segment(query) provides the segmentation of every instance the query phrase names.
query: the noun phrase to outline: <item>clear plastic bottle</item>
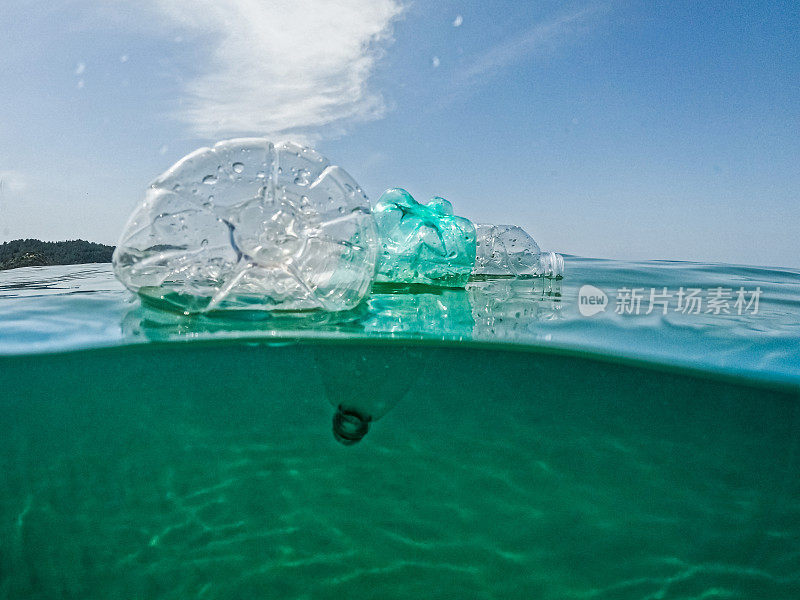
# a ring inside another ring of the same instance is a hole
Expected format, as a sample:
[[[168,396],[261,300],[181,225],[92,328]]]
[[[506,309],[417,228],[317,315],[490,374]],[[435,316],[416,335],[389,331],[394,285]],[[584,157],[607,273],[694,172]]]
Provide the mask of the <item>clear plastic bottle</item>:
[[[221,141],[212,148],[201,148],[179,161],[150,185],[145,198],[131,216],[114,253],[113,264],[117,279],[148,302],[188,314],[220,310],[346,310],[358,305],[369,291],[374,276],[377,252],[375,224],[364,192],[344,170],[332,165],[316,151],[290,142],[274,145],[264,138]]]
[[[319,344],[312,347],[316,370],[324,386],[328,400],[335,410],[332,424],[333,436],[339,443],[348,446],[358,443],[368,432],[371,424],[380,419],[396,406],[409,392],[425,369],[422,351],[411,346],[400,349],[397,345],[376,345],[366,354],[361,347],[344,345],[336,348]],[[398,361],[398,349],[403,357]]]
[[[564,262],[562,256],[554,252],[542,252],[534,239],[519,226],[479,224],[475,227],[477,231],[477,248],[475,265],[472,274],[473,279],[501,277],[527,278],[536,277],[562,278],[564,274]]]

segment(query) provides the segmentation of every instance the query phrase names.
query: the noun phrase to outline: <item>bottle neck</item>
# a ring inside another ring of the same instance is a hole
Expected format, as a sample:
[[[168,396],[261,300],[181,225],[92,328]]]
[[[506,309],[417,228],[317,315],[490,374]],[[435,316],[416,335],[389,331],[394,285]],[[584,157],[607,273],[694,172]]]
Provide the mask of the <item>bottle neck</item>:
[[[564,274],[564,261],[562,256],[554,252],[541,252],[539,259],[541,273],[540,275],[551,278],[561,278]]]

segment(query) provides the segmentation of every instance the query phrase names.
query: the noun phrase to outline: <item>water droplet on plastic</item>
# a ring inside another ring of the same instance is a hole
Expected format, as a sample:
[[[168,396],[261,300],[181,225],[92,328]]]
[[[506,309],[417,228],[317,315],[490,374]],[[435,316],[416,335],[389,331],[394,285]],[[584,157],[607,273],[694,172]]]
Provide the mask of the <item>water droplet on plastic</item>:
[[[299,186],[307,186],[309,183],[310,172],[305,169],[299,169],[295,178],[294,183]]]
[[[232,166],[233,171],[238,174],[243,172],[244,170],[244,164],[240,162],[234,162]]]
[[[217,177],[214,175],[208,175],[203,178],[202,183],[208,185],[212,185],[217,183]]]

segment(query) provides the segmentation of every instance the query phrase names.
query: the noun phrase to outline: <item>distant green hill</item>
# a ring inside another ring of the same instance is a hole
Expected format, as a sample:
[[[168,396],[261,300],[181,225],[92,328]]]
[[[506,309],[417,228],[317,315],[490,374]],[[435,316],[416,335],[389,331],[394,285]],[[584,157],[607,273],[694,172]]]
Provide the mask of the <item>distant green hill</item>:
[[[5,242],[0,245],[0,270],[22,267],[110,262],[115,247],[81,240],[47,242],[35,239],[26,239]]]

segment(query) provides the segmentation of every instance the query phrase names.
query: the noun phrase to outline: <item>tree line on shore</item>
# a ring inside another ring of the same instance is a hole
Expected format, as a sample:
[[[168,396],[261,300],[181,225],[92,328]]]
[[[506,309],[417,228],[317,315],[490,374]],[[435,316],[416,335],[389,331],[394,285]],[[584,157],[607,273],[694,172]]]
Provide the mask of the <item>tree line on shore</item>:
[[[36,239],[20,239],[1,243],[0,248],[0,270],[10,269],[22,267],[111,262],[114,247],[78,239],[67,241],[49,242]]]

